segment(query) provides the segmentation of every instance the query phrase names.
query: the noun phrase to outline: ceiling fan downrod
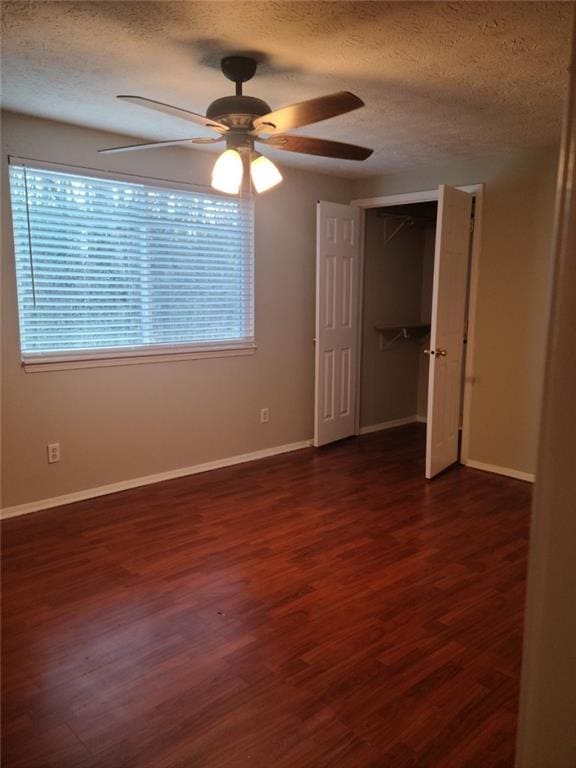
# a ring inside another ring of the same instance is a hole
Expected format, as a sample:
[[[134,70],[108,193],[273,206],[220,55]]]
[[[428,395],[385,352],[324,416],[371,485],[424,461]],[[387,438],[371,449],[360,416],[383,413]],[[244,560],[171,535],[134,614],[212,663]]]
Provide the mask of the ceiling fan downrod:
[[[250,57],[240,56],[229,56],[221,59],[221,69],[226,78],[235,83],[236,89],[236,96],[242,96],[242,84],[253,78],[256,72],[257,66],[256,60]]]

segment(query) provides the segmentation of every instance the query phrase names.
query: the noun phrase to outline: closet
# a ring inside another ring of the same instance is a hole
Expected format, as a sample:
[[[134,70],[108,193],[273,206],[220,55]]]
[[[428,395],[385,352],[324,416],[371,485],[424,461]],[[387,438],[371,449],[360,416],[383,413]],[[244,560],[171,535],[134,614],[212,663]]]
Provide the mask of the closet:
[[[318,447],[358,434],[419,420],[427,422],[425,476],[430,479],[459,460],[462,394],[465,365],[469,281],[472,246],[473,194],[481,194],[481,185],[460,189],[441,184],[437,190],[356,201],[349,205],[327,201],[317,202],[317,217],[314,445]]]
[[[368,432],[397,424],[426,420],[428,387],[429,359],[425,352],[430,340],[437,205],[436,201],[366,210],[362,314],[360,418],[361,432]]]

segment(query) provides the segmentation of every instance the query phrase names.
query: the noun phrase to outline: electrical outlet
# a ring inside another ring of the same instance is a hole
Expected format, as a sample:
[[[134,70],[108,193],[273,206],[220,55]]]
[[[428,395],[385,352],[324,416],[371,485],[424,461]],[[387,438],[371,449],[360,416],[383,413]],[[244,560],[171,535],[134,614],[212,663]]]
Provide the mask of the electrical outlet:
[[[47,444],[47,455],[48,463],[56,463],[60,461],[60,444],[58,443]]]
[[[260,417],[260,421],[262,424],[270,422],[269,421],[269,410],[267,407],[261,409]]]

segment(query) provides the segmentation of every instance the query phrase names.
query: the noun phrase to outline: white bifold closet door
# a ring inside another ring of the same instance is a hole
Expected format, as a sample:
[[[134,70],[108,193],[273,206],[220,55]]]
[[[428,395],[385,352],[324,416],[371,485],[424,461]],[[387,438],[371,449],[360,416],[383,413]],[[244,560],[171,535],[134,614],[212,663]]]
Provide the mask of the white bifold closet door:
[[[464,352],[464,335],[469,256],[471,207],[472,195],[442,184],[439,189],[435,251],[430,347],[430,360],[427,417],[426,478],[431,478],[458,460],[460,411]]]
[[[315,415],[314,446],[320,446],[353,435],[355,431],[355,419],[358,364],[358,344],[359,262],[360,255],[359,240],[359,209],[352,206],[320,201],[317,205],[316,331],[315,358]]]

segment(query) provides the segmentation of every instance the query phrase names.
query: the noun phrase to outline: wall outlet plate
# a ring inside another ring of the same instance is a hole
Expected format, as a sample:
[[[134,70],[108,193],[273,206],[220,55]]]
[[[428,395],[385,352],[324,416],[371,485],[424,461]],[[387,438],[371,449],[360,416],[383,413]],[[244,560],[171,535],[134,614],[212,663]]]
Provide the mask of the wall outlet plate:
[[[48,463],[56,463],[60,461],[60,444],[58,443],[47,444],[47,455]]]

